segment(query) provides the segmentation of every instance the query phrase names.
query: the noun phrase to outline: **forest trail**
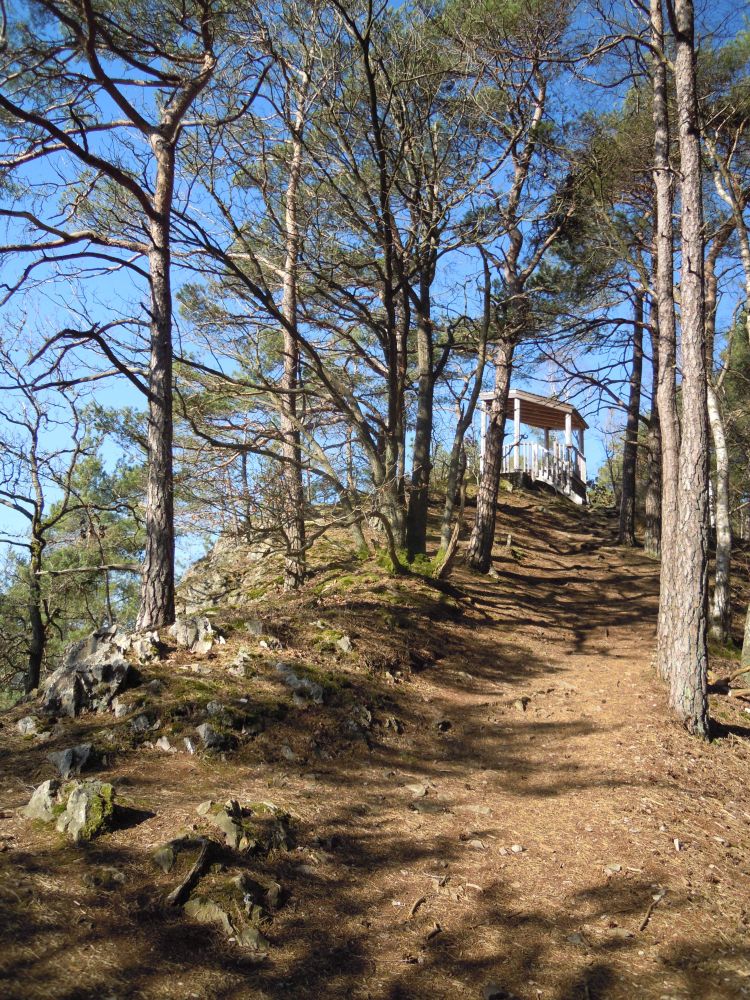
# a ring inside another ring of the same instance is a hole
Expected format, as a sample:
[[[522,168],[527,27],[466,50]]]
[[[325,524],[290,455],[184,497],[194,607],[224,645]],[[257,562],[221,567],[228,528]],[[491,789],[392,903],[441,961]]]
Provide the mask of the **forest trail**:
[[[155,814],[129,829],[116,831],[82,852],[64,846],[45,854],[49,833],[29,830],[9,809],[0,826],[7,850],[0,855],[0,900],[11,912],[11,947],[2,962],[10,997],[329,998],[517,998],[521,1000],[728,1000],[750,995],[750,796],[746,779],[750,750],[741,707],[715,696],[713,713],[728,720],[712,744],[699,744],[666,721],[665,695],[650,669],[658,596],[658,566],[639,552],[614,547],[614,520],[544,495],[504,495],[499,508],[495,580],[456,571],[446,592],[455,598],[419,615],[396,605],[389,630],[378,633],[384,656],[406,634],[429,663],[408,677],[389,671],[376,691],[363,676],[357,694],[369,697],[382,726],[342,745],[340,723],[325,722],[324,710],[299,714],[226,761],[142,751],[117,754],[107,777]],[[271,952],[262,962],[249,958],[216,934],[153,906],[155,887],[175,884],[148,865],[154,846],[195,822],[198,802],[233,797],[279,802],[296,818],[297,850],[273,858],[273,871],[288,898],[268,929]],[[4,751],[4,806],[23,805],[31,785],[50,775],[42,752]],[[109,897],[86,888],[81,870],[93,862],[123,865],[128,881]],[[338,598],[338,619],[364,631],[369,602]]]

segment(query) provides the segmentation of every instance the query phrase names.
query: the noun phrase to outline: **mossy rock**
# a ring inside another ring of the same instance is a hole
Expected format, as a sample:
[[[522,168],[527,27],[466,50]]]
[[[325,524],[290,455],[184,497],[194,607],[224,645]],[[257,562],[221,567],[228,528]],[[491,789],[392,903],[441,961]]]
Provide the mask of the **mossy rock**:
[[[115,791],[111,784],[98,781],[71,782],[63,791],[63,797],[66,801],[65,811],[58,816],[56,827],[58,831],[66,834],[75,843],[86,842],[91,840],[112,828],[115,814]]]

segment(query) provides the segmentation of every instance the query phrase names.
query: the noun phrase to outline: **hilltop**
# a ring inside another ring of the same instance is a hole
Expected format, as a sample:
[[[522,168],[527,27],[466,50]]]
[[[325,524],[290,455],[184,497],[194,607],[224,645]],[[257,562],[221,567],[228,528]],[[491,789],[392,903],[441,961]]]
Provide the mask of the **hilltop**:
[[[713,743],[698,743],[666,720],[665,695],[650,666],[658,598],[658,566],[639,552],[615,547],[615,519],[551,496],[517,491],[501,496],[494,578],[474,576],[457,565],[447,584],[416,575],[393,577],[377,558],[362,559],[343,536],[316,543],[311,578],[299,594],[282,594],[273,557],[224,545],[192,569],[182,587],[183,612],[207,614],[214,631],[201,654],[162,633],[159,657],[138,664],[138,683],[118,697],[117,713],[86,714],[41,727],[50,737],[18,732],[20,718],[39,715],[35,701],[3,714],[0,901],[7,920],[2,957],[3,996],[32,998],[460,998],[727,998],[750,995],[750,869],[749,702],[727,697],[719,682],[732,666],[715,658],[712,715],[719,721]],[[48,753],[90,742],[100,763],[88,775],[112,784],[120,807],[114,829],[81,846],[19,814],[36,785],[56,774]],[[153,852],[182,836],[216,842],[210,866],[187,892],[224,908],[231,924],[164,903],[190,865],[163,870]],[[228,800],[238,803],[247,843],[225,844],[215,818]],[[210,748],[195,730],[206,723],[217,737]]]

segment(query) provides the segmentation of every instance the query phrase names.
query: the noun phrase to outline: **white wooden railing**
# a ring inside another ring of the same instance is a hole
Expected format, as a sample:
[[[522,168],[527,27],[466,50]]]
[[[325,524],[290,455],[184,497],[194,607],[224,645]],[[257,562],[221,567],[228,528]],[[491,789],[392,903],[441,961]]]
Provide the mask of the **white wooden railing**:
[[[586,463],[584,455],[574,446],[565,446],[555,441],[548,450],[536,442],[523,441],[509,446],[503,456],[502,473],[525,472],[533,479],[545,482],[566,493],[572,493],[572,480],[576,479],[581,486],[586,484]]]

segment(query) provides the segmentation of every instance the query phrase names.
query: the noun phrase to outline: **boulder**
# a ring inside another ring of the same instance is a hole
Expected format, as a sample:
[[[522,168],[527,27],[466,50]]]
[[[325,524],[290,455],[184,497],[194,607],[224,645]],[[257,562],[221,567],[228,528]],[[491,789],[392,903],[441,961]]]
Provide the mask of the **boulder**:
[[[206,722],[198,726],[196,730],[203,743],[205,748],[209,750],[224,750],[231,749],[235,744],[234,739],[229,735],[220,731],[210,724]]]
[[[112,785],[96,780],[74,780],[65,784],[57,779],[50,779],[36,788],[28,804],[21,812],[27,818],[49,823],[56,821],[56,830],[66,834],[75,843],[90,840],[112,827],[115,810],[115,793]]]
[[[125,687],[132,676],[131,668],[123,653],[123,643],[114,629],[105,629],[94,633],[70,647],[61,666],[56,669],[44,684],[41,709],[49,714],[74,717],[85,711],[104,711],[109,709],[118,693]]]
[[[232,905],[223,901],[219,902],[204,896],[197,896],[188,900],[184,906],[184,912],[198,923],[218,926],[228,938],[235,941],[240,947],[263,953],[268,952],[268,942],[256,926],[244,922]]]
[[[197,811],[213,826],[221,832],[226,843],[231,849],[267,854],[274,850],[287,850],[291,847],[293,840],[290,816],[271,803],[260,802],[242,807],[237,800],[231,799],[225,805],[209,802],[201,803]]]
[[[322,704],[324,699],[324,691],[321,685],[307,677],[299,676],[290,665],[284,662],[278,662],[275,668],[285,685],[294,692],[295,700],[302,702],[309,700],[317,704]]]
[[[62,750],[49,753],[48,758],[57,768],[61,778],[67,779],[74,775],[78,775],[86,766],[94,763],[94,757],[92,745],[87,743]]]
[[[223,636],[215,630],[210,620],[204,616],[179,616],[169,630],[169,634],[176,640],[177,644],[199,655],[205,655],[217,644],[222,644],[226,641]]]
[[[17,721],[16,728],[22,735],[36,735],[39,730],[40,720],[34,716],[27,716]]]
[[[57,831],[66,834],[75,844],[85,841],[89,841],[111,828],[115,810],[115,793],[112,785],[98,781],[75,782],[68,797],[65,811],[59,815],[56,826]]]
[[[35,789],[29,802],[21,811],[22,815],[29,819],[41,821],[47,823],[53,821],[59,813],[62,800],[60,780],[51,779],[42,783]]]
[[[344,635],[339,639],[335,643],[337,649],[346,655],[352,651],[352,643],[351,639],[348,635]]]

